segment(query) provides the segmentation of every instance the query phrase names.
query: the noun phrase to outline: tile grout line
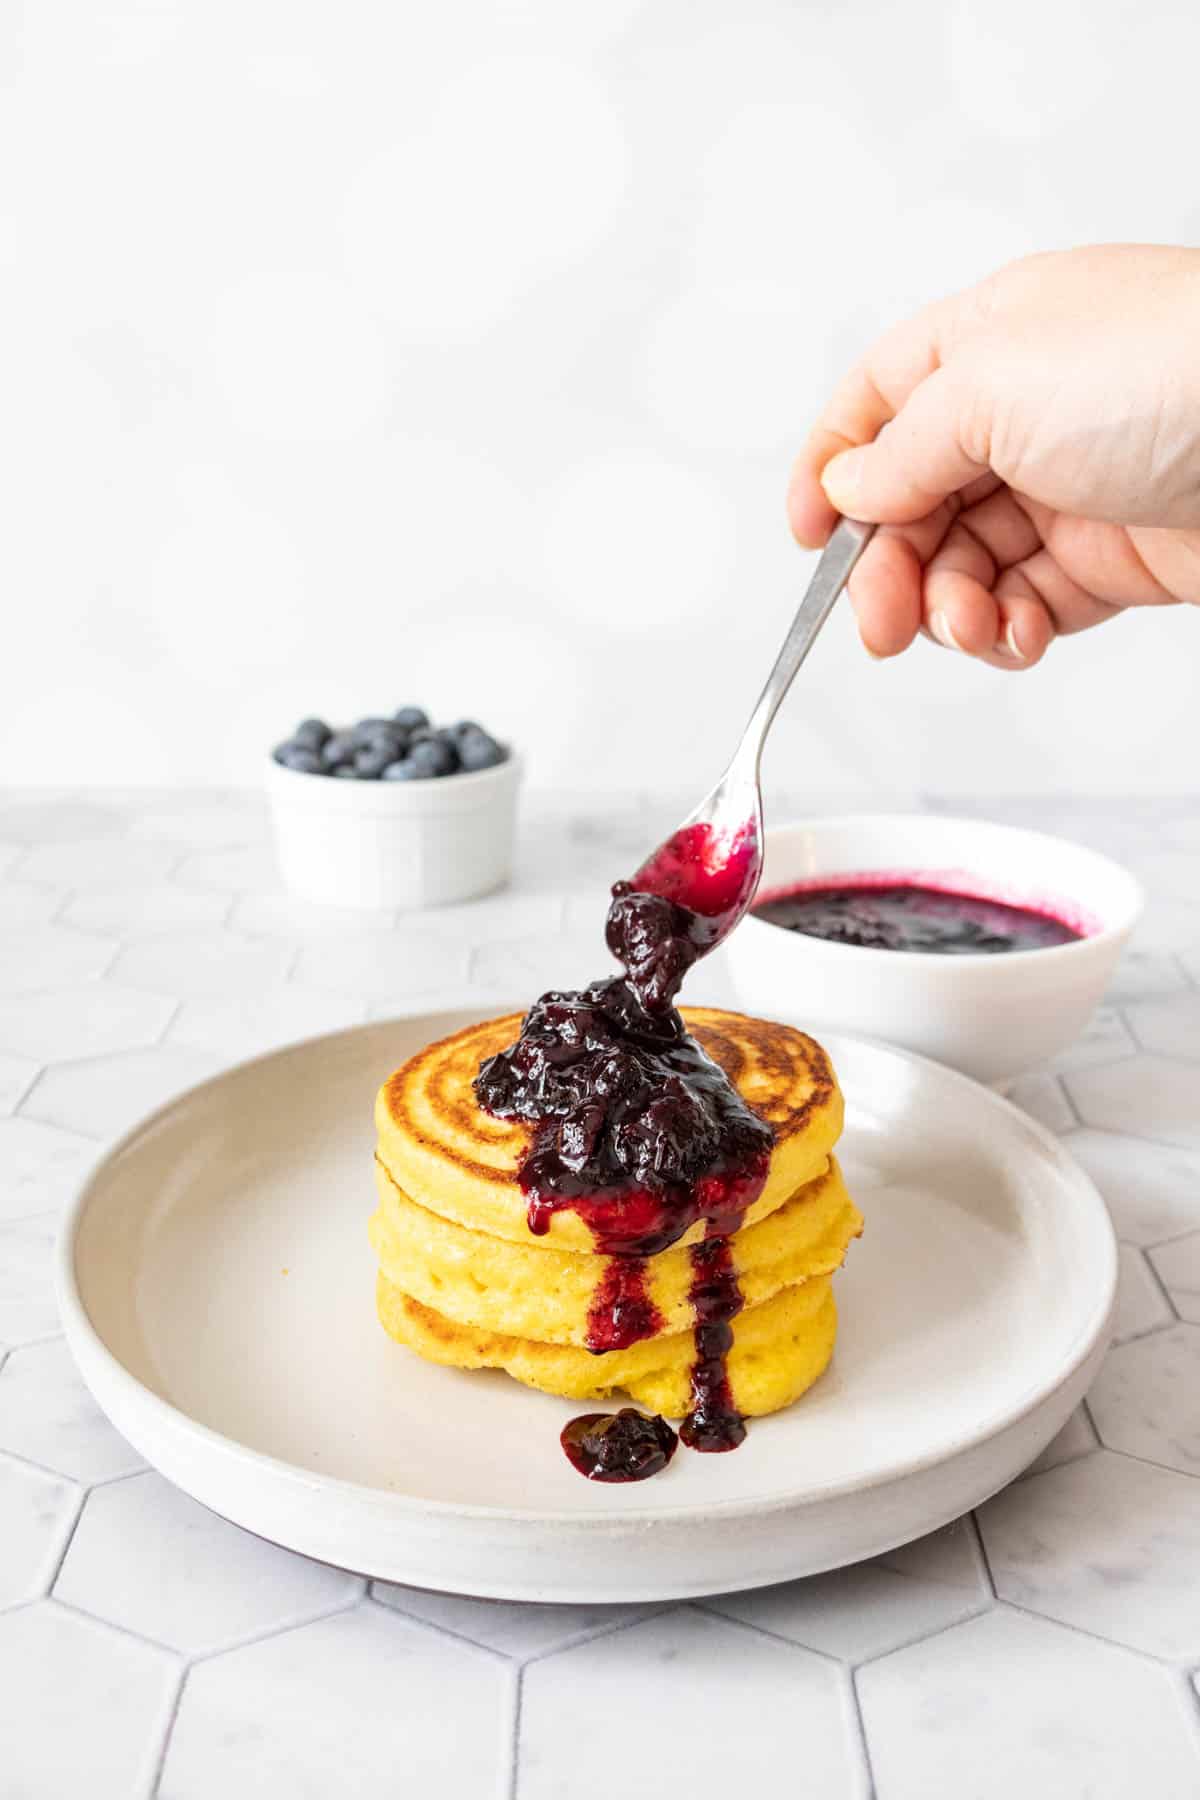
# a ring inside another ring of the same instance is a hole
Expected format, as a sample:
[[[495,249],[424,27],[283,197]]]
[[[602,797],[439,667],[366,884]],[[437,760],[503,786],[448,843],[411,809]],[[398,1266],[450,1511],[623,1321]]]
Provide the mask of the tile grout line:
[[[1150,1246],[1139,1251],[1144,1266],[1149,1272],[1151,1280],[1158,1290],[1170,1310],[1173,1323],[1185,1323],[1173,1298],[1160,1272],[1154,1264]]]
[[[152,1772],[147,1792],[151,1799],[159,1793],[171,1742],[181,1706],[186,1685],[191,1672],[191,1665],[186,1662],[180,1670]]]
[[[281,1621],[246,1636],[233,1638],[213,1647],[183,1652],[176,1650],[175,1654],[186,1656],[189,1668],[201,1666],[220,1658],[238,1653],[256,1646],[358,1610],[366,1598],[365,1591],[361,1590],[342,1602],[306,1615]],[[156,1639],[146,1638],[147,1642],[168,1649],[175,1648]]]
[[[385,1614],[448,1642],[465,1646],[499,1661],[507,1666],[512,1666],[515,1659],[507,1653],[496,1649],[452,1628],[407,1612],[401,1608],[378,1597],[371,1590],[369,1582],[366,1590],[357,1604],[381,1609]]]
[[[1060,1628],[1086,1640],[1126,1653],[1152,1666],[1170,1672],[1185,1672],[1194,1666],[1194,1654],[1184,1657],[1150,1650],[1126,1640],[1108,1636],[1055,1614],[1040,1612],[1031,1606],[1007,1596],[997,1595],[997,1607],[1013,1611],[1042,1624]]]
[[[731,1626],[738,1630],[817,1658],[836,1669],[842,1669],[848,1666],[845,1660],[833,1653],[785,1636],[765,1626],[718,1611],[702,1598],[688,1603],[690,1608],[722,1624]]]
[[[673,1610],[683,1610],[679,1603],[664,1603],[653,1610],[634,1618],[617,1620],[612,1623],[585,1630],[519,1659],[522,1671],[552,1657],[616,1635],[626,1630],[630,1630],[648,1618],[659,1618]]]
[[[851,1731],[857,1745],[861,1768],[866,1777],[865,1800],[875,1800],[877,1789],[869,1743],[855,1669],[847,1668],[845,1672],[844,1692],[849,1704]]]
[[[1134,1462],[1194,1481],[1200,1478],[1200,1469],[1181,1469],[1174,1465],[1158,1461],[1154,1459],[1128,1450],[1118,1449],[1108,1444],[1097,1431],[1099,1449],[1105,1450],[1111,1455],[1122,1457]],[[1092,1415],[1089,1408],[1088,1416],[1091,1421]],[[1094,1430],[1096,1424],[1092,1421]]]
[[[513,1668],[510,1696],[510,1752],[506,1792],[508,1800],[517,1800],[520,1769],[520,1741],[524,1695],[524,1666],[518,1665]]]
[[[12,1110],[11,1116],[15,1117],[21,1115],[21,1110],[47,1071],[48,1064],[36,1064],[33,1074],[24,1088],[18,1095]]]
[[[997,1589],[978,1517],[978,1509],[972,1509],[968,1516],[970,1533],[977,1567],[987,1586],[993,1602],[998,1599]]]

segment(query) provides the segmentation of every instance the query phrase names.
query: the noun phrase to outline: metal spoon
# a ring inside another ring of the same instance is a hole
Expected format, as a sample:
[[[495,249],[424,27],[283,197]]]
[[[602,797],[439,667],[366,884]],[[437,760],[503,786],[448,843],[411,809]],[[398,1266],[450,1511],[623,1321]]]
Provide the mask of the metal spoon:
[[[760,764],[765,739],[784,697],[874,531],[874,525],[841,518],[831,534],[766,683],[727,769],[703,801],[643,864],[630,882],[632,890],[662,895],[692,910],[707,922],[705,949],[722,941],[750,907],[761,878],[763,833]]]

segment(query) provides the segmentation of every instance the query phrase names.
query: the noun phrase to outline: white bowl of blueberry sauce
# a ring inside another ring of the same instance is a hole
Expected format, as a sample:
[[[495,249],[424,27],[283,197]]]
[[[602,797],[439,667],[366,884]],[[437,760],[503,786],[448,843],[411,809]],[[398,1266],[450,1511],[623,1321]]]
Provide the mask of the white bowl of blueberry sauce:
[[[421,708],[408,706],[389,716],[372,716],[340,729],[319,718],[306,719],[271,754],[266,775],[279,864],[286,887],[301,898],[337,906],[366,909],[423,908],[467,900],[503,886],[511,872],[520,763],[513,751],[472,720],[437,728]]]
[[[739,999],[749,1010],[802,1017],[910,1048],[998,1086],[1049,1060],[1075,1040],[1099,1001],[1143,906],[1142,890],[1126,869],[1084,846],[1024,829],[938,815],[852,815],[799,822],[767,831],[763,877],[752,911],[731,936],[727,953]]]

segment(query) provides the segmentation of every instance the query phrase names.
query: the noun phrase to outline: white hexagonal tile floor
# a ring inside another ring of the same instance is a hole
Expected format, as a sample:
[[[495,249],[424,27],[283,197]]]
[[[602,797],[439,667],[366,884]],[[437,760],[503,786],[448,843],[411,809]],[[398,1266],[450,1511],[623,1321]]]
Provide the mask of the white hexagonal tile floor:
[[[16,928],[48,923],[58,913],[66,896],[65,890],[56,887],[9,882],[0,887],[0,930],[7,932]]]
[[[44,1212],[57,1212],[83,1179],[98,1154],[98,1145],[87,1138],[24,1117],[0,1119],[0,1223]]]
[[[54,1334],[60,1329],[53,1287],[53,1254],[56,1231],[55,1218],[41,1213],[0,1225],[0,1341],[14,1348]]]
[[[433,934],[400,925],[393,931],[358,930],[305,943],[291,977],[298,985],[337,990],[378,1003],[390,997],[401,997],[461,978],[465,970],[466,952]]]
[[[121,836],[129,829],[130,815],[121,807],[76,800],[30,798],[0,808],[0,837],[19,845],[51,844],[68,841],[91,844],[103,838]]]
[[[60,921],[85,930],[104,932],[128,938],[162,934],[192,928],[220,926],[229,909],[229,898],[218,893],[188,890],[176,885],[164,883],[89,891],[78,895],[65,906]]]
[[[1135,947],[1125,951],[1105,996],[1109,1002],[1123,1007],[1130,1003],[1177,992],[1188,987],[1187,977],[1177,958],[1171,953]]]
[[[186,855],[175,869],[173,879],[182,887],[214,890],[229,894],[281,891],[278,872],[272,851],[258,843],[242,847],[204,851]]]
[[[22,1104],[21,1114],[99,1138],[114,1136],[138,1122],[142,1116],[218,1070],[220,1060],[198,1051],[169,1046],[112,1055],[90,1061],[63,1063],[48,1069]]]
[[[1200,1659],[1200,1617],[1193,1598],[1200,1581],[1200,1481],[1103,1450],[1011,1486],[980,1509],[978,1519],[997,1593],[1038,1613],[1161,1657]]]
[[[34,1060],[0,1050],[0,1117],[7,1117],[15,1111],[32,1085],[39,1071],[40,1065]]]
[[[1119,1278],[1116,1310],[1113,1327],[1113,1340],[1119,1344],[1170,1323],[1173,1317],[1170,1305],[1141,1251],[1123,1243],[1119,1248]]]
[[[208,998],[216,994],[240,995],[282,981],[294,956],[289,946],[242,939],[229,932],[173,933],[143,940],[119,951],[109,974],[113,980],[175,996]]]
[[[964,1519],[879,1558],[846,1569],[767,1588],[732,1594],[701,1603],[707,1608],[841,1660],[857,1663],[927,1635],[990,1605],[992,1597],[968,1521]]]
[[[286,893],[243,894],[234,901],[228,924],[246,937],[278,937],[297,942],[310,937],[355,934],[365,929],[371,931],[391,930],[399,917],[394,909],[357,910],[309,902]]]
[[[212,1652],[326,1614],[353,1601],[364,1590],[361,1579],[268,1544],[218,1517],[150,1471],[97,1489],[88,1498],[54,1589],[56,1598],[169,1647],[194,1654]]]
[[[441,1594],[375,1581],[371,1591],[377,1600],[412,1618],[420,1620],[521,1661],[569,1645],[591,1634],[645,1617],[652,1608],[632,1606],[622,1607],[509,1603],[448,1594]]]
[[[1106,1064],[1135,1054],[1137,1047],[1119,1013],[1113,1006],[1102,1006],[1095,1012],[1082,1033],[1069,1048],[1053,1060],[1050,1066],[1053,1071],[1066,1072]]]
[[[0,992],[10,995],[35,992],[40,989],[100,977],[110,965],[118,948],[117,940],[71,930],[58,925],[42,925],[5,933],[0,939]],[[5,1015],[11,1003],[6,998]]]
[[[76,986],[66,986],[8,997],[0,1015],[0,1041],[42,1063],[78,1060],[156,1043],[177,1005],[175,1000],[162,994],[142,992],[107,979]]]
[[[1168,1000],[1147,1001],[1126,1008],[1126,1018],[1132,1030],[1144,1050],[1163,1055],[1200,1061],[1200,991],[1173,996]],[[1197,908],[1197,930],[1200,934],[1200,908]]]
[[[1150,1258],[1179,1316],[1190,1323],[1200,1324],[1200,1230],[1150,1252]]]
[[[73,890],[107,888],[123,889],[138,883],[153,884],[165,879],[178,859],[178,853],[172,848],[112,838],[47,843],[31,850],[16,868],[21,881],[57,884]]]
[[[290,985],[246,994],[189,999],[180,1006],[166,1034],[164,1042],[200,1049],[225,1058],[246,1058],[303,1038],[347,1027],[366,1019],[367,1005],[361,997]]]
[[[1194,1727],[1170,1674],[1126,1651],[1043,1621],[999,1608],[919,1644],[886,1657],[859,1672],[858,1688],[878,1794],[888,1800],[1011,1800],[1015,1794],[1046,1800],[1129,1800],[1139,1795],[1161,1800],[1193,1800],[1200,1787],[1200,1761]]]
[[[141,1457],[113,1428],[91,1398],[62,1339],[54,1340],[12,1351],[0,1369],[0,1449],[84,1483],[104,1482],[144,1467]]]
[[[1107,1447],[1194,1475],[1200,1474],[1200,1327],[1185,1323],[1115,1348],[1107,1358],[1089,1396],[1089,1406],[1099,1435]]]
[[[834,1664],[805,1650],[697,1611],[672,1612],[532,1663],[524,1675],[518,1754],[518,1790],[522,1800],[612,1800],[614,1791],[634,1797],[673,1792],[695,1800],[726,1800],[730,1792],[751,1795],[807,1793],[825,1800],[864,1800],[867,1790],[847,1684]],[[779,1722],[784,1720],[792,1755],[781,1760]],[[611,1720],[612,1736],[598,1742],[594,1722]]]
[[[1071,1073],[1065,1078],[1070,1098],[1084,1123],[1094,1128],[1135,1135],[1152,1135],[1157,1142],[1189,1150],[1200,1150],[1200,1065],[1146,1054],[1131,1061]]]
[[[139,1800],[150,1793],[179,1677],[175,1660],[165,1653],[48,1601],[0,1617],[0,1760],[5,1793],[19,1800],[61,1800],[86,1793],[87,1800]]]
[[[188,1673],[158,1789],[162,1800],[211,1800],[215,1793],[227,1792],[233,1756],[239,1783],[260,1800],[332,1800],[333,1796],[399,1793],[483,1800],[497,1792],[497,1771],[508,1769],[511,1675],[500,1660],[475,1647],[433,1634],[384,1607],[368,1604],[201,1663]]]
[[[1115,1132],[1085,1129],[1073,1132],[1065,1140],[1065,1148],[1081,1164],[1103,1194],[1119,1238],[1141,1246],[1157,1244],[1200,1227],[1200,1152],[1166,1146]]]
[[[80,1505],[82,1495],[76,1485],[17,1462],[0,1452],[0,1611],[43,1594],[55,1575]],[[0,1714],[4,1705],[4,1677],[0,1669]]]

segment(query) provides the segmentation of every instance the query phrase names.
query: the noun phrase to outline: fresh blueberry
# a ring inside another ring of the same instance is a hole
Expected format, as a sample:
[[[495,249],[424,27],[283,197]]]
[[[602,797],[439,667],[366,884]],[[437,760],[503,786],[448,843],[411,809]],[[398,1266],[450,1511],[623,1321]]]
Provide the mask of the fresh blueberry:
[[[446,733],[457,740],[465,735],[482,729],[475,721],[468,719],[463,719],[445,728]]]
[[[394,722],[380,716],[367,716],[358,721],[350,728],[350,734],[358,748],[369,746],[377,737],[382,729],[390,729]]]
[[[380,779],[384,770],[394,759],[395,753],[391,747],[373,746],[359,749],[354,760],[354,768],[361,779]]]
[[[329,771],[335,778],[352,779],[358,779],[359,775],[354,762],[340,764]]]
[[[321,754],[327,769],[336,770],[342,766],[351,763],[358,747],[349,731],[342,730],[332,733],[323,746]]]
[[[389,781],[406,781],[420,778],[420,772],[413,765],[409,758],[392,762],[383,770],[382,779]]]
[[[422,728],[427,728],[430,722],[427,713],[419,707],[406,706],[397,710],[393,716],[393,722],[407,732],[412,732]]]
[[[297,726],[292,738],[292,743],[316,752],[320,752],[331,735],[331,729],[325,721],[315,717],[305,719]]]
[[[459,767],[458,743],[452,733],[445,729],[440,729],[434,733],[434,740],[444,747],[452,759],[450,773],[457,772]]]
[[[292,741],[279,747],[274,754],[277,761],[289,769],[307,774],[320,774],[324,772],[324,766],[320,756],[313,750]]]
[[[388,749],[393,760],[404,755],[409,741],[408,733],[391,721],[372,722],[371,729],[362,731],[359,736],[360,747],[379,750]]]
[[[431,778],[445,776],[454,772],[455,766],[454,754],[446,744],[433,736],[416,741],[409,750],[407,761],[414,769],[414,778]]]
[[[458,744],[458,755],[462,771],[475,772],[496,766],[505,760],[506,753],[503,747],[485,731],[477,727],[460,737]]]

